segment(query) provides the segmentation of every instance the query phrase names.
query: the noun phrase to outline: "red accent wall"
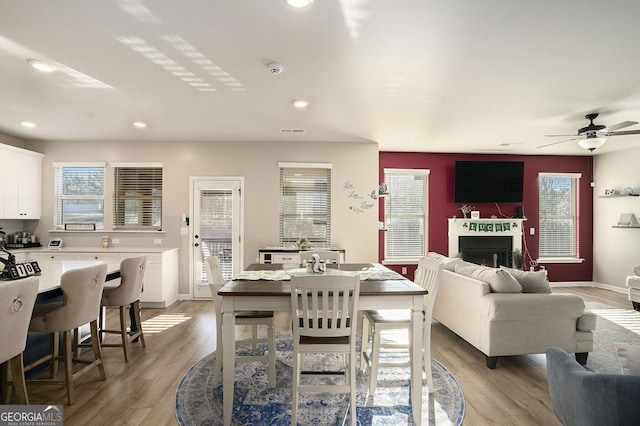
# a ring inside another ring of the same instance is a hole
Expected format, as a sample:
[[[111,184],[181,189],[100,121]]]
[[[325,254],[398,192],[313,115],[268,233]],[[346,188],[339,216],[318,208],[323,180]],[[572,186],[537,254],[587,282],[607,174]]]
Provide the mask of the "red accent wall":
[[[380,182],[384,181],[384,168],[429,169],[429,211],[427,251],[435,251],[446,255],[448,251],[448,219],[454,216],[463,217],[459,209],[462,204],[454,202],[454,168],[456,160],[524,161],[524,194],[522,203],[498,203],[498,207],[493,203],[469,203],[486,218],[492,215],[513,217],[518,206],[522,205],[526,219],[524,245],[532,259],[538,259],[538,201],[537,178],[539,172],[552,172],[581,173],[579,192],[579,213],[580,217],[579,254],[586,261],[576,264],[544,264],[548,271],[550,281],[591,281],[593,266],[592,258],[593,248],[593,196],[590,184],[592,180],[592,156],[543,156],[488,154],[462,154],[407,152],[379,152],[379,168]],[[381,262],[384,254],[384,232],[379,232],[379,259]],[[388,265],[399,273],[402,266],[407,266],[410,279],[416,265]],[[379,219],[384,220],[384,197],[379,204]],[[533,226],[536,230],[536,235],[530,235],[528,230]],[[525,261],[527,266],[530,258],[525,252]]]

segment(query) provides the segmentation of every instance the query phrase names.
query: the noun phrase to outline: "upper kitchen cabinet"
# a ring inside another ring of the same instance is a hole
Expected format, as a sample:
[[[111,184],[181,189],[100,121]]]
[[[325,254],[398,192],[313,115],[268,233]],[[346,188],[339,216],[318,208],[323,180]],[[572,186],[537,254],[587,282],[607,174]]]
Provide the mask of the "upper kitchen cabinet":
[[[42,154],[8,145],[0,144],[0,180],[2,184],[0,188],[0,219],[39,219],[41,214],[41,170]]]

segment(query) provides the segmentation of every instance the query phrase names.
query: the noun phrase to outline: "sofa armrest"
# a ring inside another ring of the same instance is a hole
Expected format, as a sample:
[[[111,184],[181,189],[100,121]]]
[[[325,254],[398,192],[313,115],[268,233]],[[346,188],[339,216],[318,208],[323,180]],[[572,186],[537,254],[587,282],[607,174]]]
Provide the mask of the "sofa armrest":
[[[597,317],[595,313],[589,311],[585,311],[583,315],[578,318],[577,325],[577,331],[591,331],[596,329]]]
[[[486,317],[489,321],[507,321],[516,320],[520,321],[529,319],[578,318],[584,314],[585,308],[584,302],[579,296],[570,294],[506,293],[492,293],[482,297],[482,302],[481,315]]]

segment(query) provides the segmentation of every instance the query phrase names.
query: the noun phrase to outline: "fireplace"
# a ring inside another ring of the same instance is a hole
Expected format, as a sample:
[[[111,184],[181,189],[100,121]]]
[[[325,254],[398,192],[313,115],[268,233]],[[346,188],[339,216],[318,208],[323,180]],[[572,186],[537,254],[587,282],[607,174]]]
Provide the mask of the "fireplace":
[[[513,249],[511,236],[460,236],[458,241],[459,253],[463,260],[481,265],[492,267],[506,266],[511,268],[512,264],[512,253]]]
[[[516,218],[490,218],[472,219],[450,218],[448,222],[448,257],[462,257],[470,262],[492,266],[506,265],[510,267],[512,263],[513,252],[522,251],[523,229],[526,219]]]

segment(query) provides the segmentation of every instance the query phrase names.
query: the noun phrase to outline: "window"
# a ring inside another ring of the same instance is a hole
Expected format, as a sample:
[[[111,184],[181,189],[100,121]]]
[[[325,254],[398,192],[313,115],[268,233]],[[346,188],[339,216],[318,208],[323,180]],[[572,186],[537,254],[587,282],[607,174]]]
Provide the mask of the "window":
[[[331,243],[331,164],[295,163],[280,163],[280,230],[280,245],[289,247],[301,238],[308,240],[313,247],[329,247]]]
[[[54,219],[54,228],[63,229],[65,223],[95,223],[97,229],[104,229],[104,197],[105,163],[54,163],[55,196]]]
[[[385,216],[385,225],[386,229],[385,236],[384,258],[385,262],[397,262],[416,261],[425,255],[427,251],[427,228],[428,210],[427,206],[428,194],[428,180],[429,170],[419,170],[385,169],[384,172],[389,194],[384,198]]]
[[[538,179],[539,193],[539,257],[553,257],[558,258],[564,257],[575,258],[579,257],[579,242],[578,238],[579,220],[579,194],[578,190],[580,174],[566,173],[539,173]]]
[[[129,163],[111,163],[114,170],[114,229],[162,229],[162,185],[163,165],[156,163],[143,163],[139,164]]]

